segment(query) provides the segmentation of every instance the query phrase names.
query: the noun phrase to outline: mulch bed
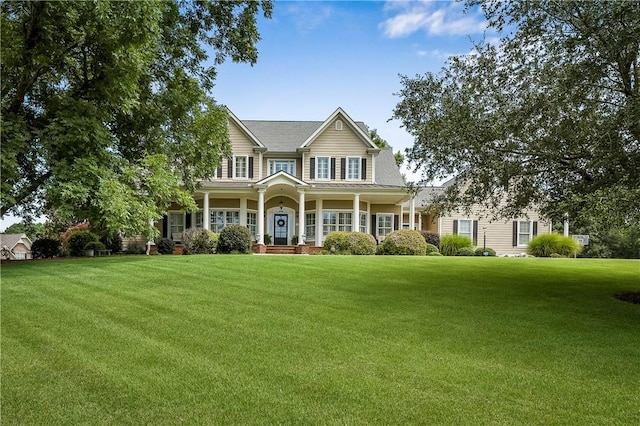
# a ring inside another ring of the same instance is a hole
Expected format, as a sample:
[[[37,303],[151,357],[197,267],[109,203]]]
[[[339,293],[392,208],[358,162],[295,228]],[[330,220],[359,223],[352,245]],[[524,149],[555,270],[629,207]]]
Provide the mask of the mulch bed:
[[[623,292],[625,293],[621,293],[614,295],[615,298],[620,300],[623,301],[635,304],[639,304],[640,306],[640,292]]]

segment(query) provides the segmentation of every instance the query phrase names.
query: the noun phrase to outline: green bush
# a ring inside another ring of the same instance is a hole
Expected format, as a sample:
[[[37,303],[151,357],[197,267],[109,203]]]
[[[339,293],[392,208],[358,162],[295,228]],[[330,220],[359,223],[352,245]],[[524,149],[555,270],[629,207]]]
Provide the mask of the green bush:
[[[548,257],[553,258],[563,258],[566,256],[563,256],[557,253],[553,253]]]
[[[438,247],[432,244],[428,243],[427,242],[426,250],[426,254],[429,255],[432,253],[439,253],[439,251]]]
[[[70,256],[84,256],[85,246],[91,242],[98,242],[98,236],[91,232],[87,230],[78,230],[80,231],[75,231],[70,234],[66,241],[66,245],[67,251]]]
[[[418,255],[423,256],[426,254],[427,244],[423,236],[419,231],[411,230],[399,230],[388,233],[382,243],[384,255]]]
[[[268,234],[265,234],[264,237],[264,244],[267,245],[271,245],[272,243],[272,236]]]
[[[438,233],[431,232],[427,231],[422,231],[422,235],[427,243],[430,244],[434,245],[435,247],[440,248],[440,237]]]
[[[493,257],[494,257],[497,255],[495,250],[491,248],[488,247],[483,249],[482,247],[478,247],[475,251],[475,256],[483,256],[483,252],[486,251],[488,252],[488,256]]]
[[[91,241],[85,245],[84,250],[93,250],[97,251],[102,250],[106,250],[106,247],[102,242],[98,241]]]
[[[248,228],[240,225],[227,225],[221,230],[217,251],[220,253],[249,253],[252,245],[251,234]]]
[[[441,238],[440,243],[440,252],[445,256],[455,256],[460,249],[466,247],[472,247],[472,241],[467,237],[459,235],[446,235]]]
[[[565,237],[557,233],[550,233],[534,237],[529,243],[527,249],[528,254],[538,257],[549,257],[555,253],[565,257],[573,256],[581,251],[581,247],[577,241],[570,237]]]
[[[475,250],[471,247],[462,247],[456,252],[456,256],[475,256]]]
[[[219,235],[211,231],[200,228],[189,228],[184,234],[182,242],[183,246],[183,254],[187,255],[196,254],[212,254],[216,252],[217,246],[219,239]]]
[[[444,256],[441,253],[437,252],[430,252],[432,253],[428,253],[427,256]]]
[[[121,236],[117,233],[112,233],[114,234],[101,237],[100,241],[105,245],[106,249],[110,250],[114,253],[122,252],[122,240]]]
[[[31,247],[32,257],[35,259],[48,258],[52,258],[60,255],[60,243],[58,240],[46,238],[42,238],[34,241]]]
[[[373,236],[369,234],[360,232],[335,231],[328,234],[324,242],[325,253],[332,253],[346,255],[372,255],[376,254],[376,242]]]
[[[175,246],[175,242],[172,240],[168,238],[162,238],[162,239],[158,241],[156,245],[157,249],[157,252],[161,254],[173,254],[173,253]]]

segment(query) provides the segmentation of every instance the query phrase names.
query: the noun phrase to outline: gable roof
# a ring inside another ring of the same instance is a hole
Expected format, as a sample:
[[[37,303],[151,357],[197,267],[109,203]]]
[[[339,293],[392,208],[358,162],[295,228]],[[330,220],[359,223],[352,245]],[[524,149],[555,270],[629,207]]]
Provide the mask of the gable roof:
[[[22,233],[22,234],[17,233],[15,234],[0,234],[0,247],[7,246],[11,251],[18,243],[23,242],[28,243],[29,248],[32,243],[30,239],[28,238],[26,234]]]
[[[249,138],[255,138],[254,142],[258,143],[273,152],[295,152],[299,148],[304,148],[314,141],[333,121],[338,115],[342,115],[348,126],[353,129],[354,133],[371,149],[378,149],[378,147],[373,143],[368,135],[368,127],[362,122],[354,122],[341,108],[337,108],[325,121],[279,121],[257,120],[239,120],[229,111],[231,117],[238,122]]]
[[[259,147],[266,147],[247,126],[233,114],[233,112],[227,109],[228,115],[230,120],[234,122],[243,133],[254,143]]]
[[[390,149],[381,149],[376,158],[375,179],[375,183],[381,185],[404,186],[405,183],[398,167],[392,150]]]

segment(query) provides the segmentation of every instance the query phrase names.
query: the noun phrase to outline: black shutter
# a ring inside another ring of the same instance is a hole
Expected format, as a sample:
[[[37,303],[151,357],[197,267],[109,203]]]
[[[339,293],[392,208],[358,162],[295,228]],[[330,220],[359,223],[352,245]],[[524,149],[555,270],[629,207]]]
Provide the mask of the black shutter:
[[[228,171],[227,176],[228,178],[232,178],[233,176],[233,159],[232,157],[228,157]]]
[[[366,158],[362,158],[361,174],[361,178],[362,180],[366,180],[367,161],[367,159]]]
[[[479,221],[475,220],[473,222],[473,245],[476,246],[477,246],[478,236],[478,222]]]
[[[512,242],[512,246],[515,247],[517,246],[518,238],[518,223],[517,221],[513,221],[513,229]]]
[[[453,223],[453,234],[456,235],[458,234],[458,220],[454,220]]]
[[[222,178],[222,165],[220,165],[216,170],[217,176],[218,178]]]
[[[253,156],[249,156],[248,161],[248,178],[253,179],[254,175],[253,170],[254,164],[254,160]]]
[[[167,215],[163,215],[162,232],[162,236],[163,238],[167,238],[168,236],[168,217]]]
[[[371,228],[372,234],[375,238],[377,235],[377,217],[374,213],[372,216],[371,214]]]
[[[313,180],[316,176],[315,175],[315,157],[311,157],[310,160],[310,172],[309,179]]]
[[[345,180],[346,178],[346,158],[341,158],[340,161],[340,172],[341,180]]]
[[[335,158],[331,158],[331,179],[334,180],[336,179],[336,160]]]
[[[186,213],[185,224],[185,230],[191,228],[192,216],[192,214],[188,212]]]
[[[533,237],[536,237],[538,233],[538,223],[539,222],[535,221],[533,223]]]
[[[394,227],[393,225],[394,230],[398,230],[399,228],[399,223],[400,219],[399,215],[394,215]]]

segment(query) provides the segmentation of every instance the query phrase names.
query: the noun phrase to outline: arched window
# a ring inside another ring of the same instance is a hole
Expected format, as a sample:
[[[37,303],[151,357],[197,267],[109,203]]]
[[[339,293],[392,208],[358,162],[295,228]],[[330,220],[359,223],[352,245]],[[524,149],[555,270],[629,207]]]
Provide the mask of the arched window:
[[[337,131],[341,131],[342,129],[342,121],[340,120],[336,120],[335,124],[335,128]]]

